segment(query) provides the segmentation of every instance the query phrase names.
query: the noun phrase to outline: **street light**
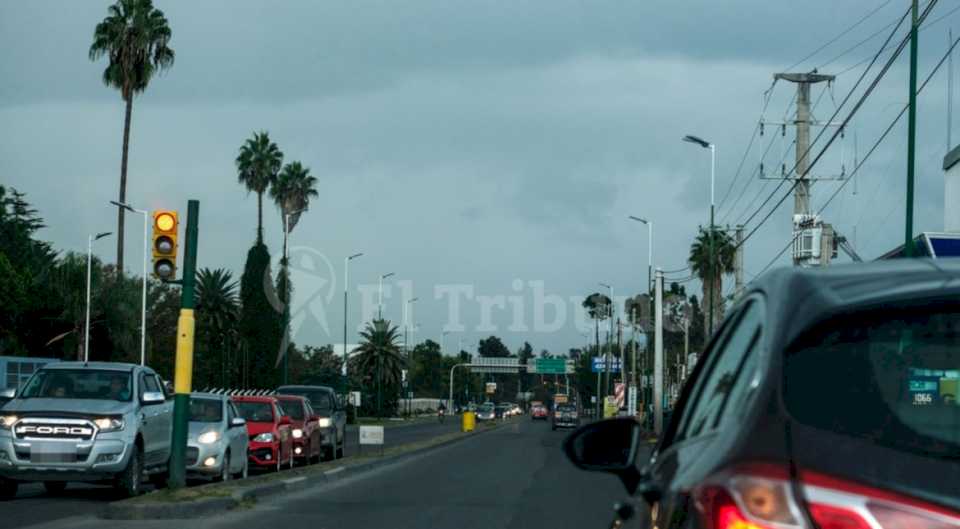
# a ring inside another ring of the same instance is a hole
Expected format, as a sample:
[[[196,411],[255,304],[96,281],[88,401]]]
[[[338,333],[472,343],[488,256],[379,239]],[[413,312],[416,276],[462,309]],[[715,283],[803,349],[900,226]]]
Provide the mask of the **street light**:
[[[136,209],[125,203],[121,203],[116,201],[110,201],[111,204],[122,208],[131,212],[142,214],[144,218],[143,241],[143,270],[141,314],[141,357],[140,364],[145,366],[145,333],[146,319],[145,315],[146,311],[147,276],[148,236],[148,211]]]
[[[348,361],[347,340],[348,316],[348,277],[349,263],[350,261],[363,255],[363,252],[350,255],[344,258],[344,330],[343,334],[344,358],[342,373],[345,378],[347,375],[347,365]]]
[[[446,335],[450,334],[450,331],[443,331],[441,332],[440,343],[440,350],[441,356],[443,355],[444,351],[444,339]]]
[[[628,218],[642,223],[648,227],[648,294],[652,289],[652,265],[653,243],[653,221],[639,217],[633,216],[632,215]]]
[[[89,349],[90,315],[91,281],[92,247],[93,242],[111,234],[113,232],[102,232],[95,235],[92,234],[88,236],[87,274],[86,303],[86,316],[84,336],[84,362],[88,362]]]
[[[394,271],[389,273],[380,275],[379,278],[378,301],[378,319],[382,319],[383,295],[383,280],[390,277],[395,275]]]
[[[606,353],[604,354],[605,364],[605,372],[604,391],[605,393],[609,390],[610,374],[610,365],[611,361],[610,356],[612,352],[613,328],[613,321],[616,307],[614,303],[614,291],[612,286],[608,284],[600,282],[599,285],[608,289],[610,302],[607,308],[609,318],[608,345]]]
[[[410,326],[408,322],[408,317],[407,315],[411,304],[416,302],[419,298],[415,297],[407,301],[404,305],[403,315],[404,333],[404,353],[408,355],[408,340],[407,336],[408,332]]]
[[[711,152],[710,207],[710,221],[709,236],[710,246],[709,250],[710,254],[710,261],[709,265],[710,271],[708,279],[712,284],[710,286],[710,293],[709,322],[708,329],[711,336],[713,332],[715,296],[714,287],[714,276],[716,271],[714,231],[715,227],[714,220],[715,198],[715,156],[716,148],[714,144],[692,135],[688,135],[683,138],[683,141],[696,144],[703,148],[709,148]],[[710,336],[706,338],[709,340]]]
[[[290,302],[289,295],[289,270],[288,261],[289,257],[288,248],[288,241],[290,229],[289,224],[290,217],[307,211],[307,208],[302,208],[295,211],[283,214],[283,259],[282,264],[284,268],[284,281],[281,294],[283,296],[284,310],[284,336],[281,343],[286,345],[289,332],[289,318],[290,320],[289,307]],[[282,375],[284,384],[288,384],[288,347],[284,347],[283,354],[283,371]]]

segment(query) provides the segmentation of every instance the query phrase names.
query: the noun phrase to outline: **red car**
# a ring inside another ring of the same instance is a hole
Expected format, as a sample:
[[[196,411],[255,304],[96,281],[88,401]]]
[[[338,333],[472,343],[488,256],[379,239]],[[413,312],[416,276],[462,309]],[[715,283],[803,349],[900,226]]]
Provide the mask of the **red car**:
[[[546,407],[542,405],[534,405],[531,409],[531,420],[548,420],[548,411]]]
[[[246,426],[249,438],[249,463],[257,468],[279,470],[285,464],[292,468],[294,464],[293,430],[291,418],[285,415],[276,398],[269,396],[236,396],[232,399],[239,413],[246,421]]]
[[[278,395],[277,397],[283,412],[290,417],[292,432],[294,458],[299,462],[309,464],[320,460],[322,453],[322,435],[319,425],[320,418],[314,411],[305,397],[289,395]]]

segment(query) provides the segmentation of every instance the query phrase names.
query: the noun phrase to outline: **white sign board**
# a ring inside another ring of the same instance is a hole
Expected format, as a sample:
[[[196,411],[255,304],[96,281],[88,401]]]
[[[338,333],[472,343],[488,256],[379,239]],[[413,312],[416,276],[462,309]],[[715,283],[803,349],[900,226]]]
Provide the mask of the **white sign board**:
[[[384,445],[384,426],[359,426],[359,445]]]
[[[494,382],[487,382],[485,386],[487,395],[488,394],[493,394],[495,393],[497,388],[497,384]]]
[[[352,391],[349,395],[349,404],[357,407],[361,406],[361,392],[357,391]]]
[[[637,386],[632,384],[628,387],[627,411],[628,415],[633,416],[637,415]]]

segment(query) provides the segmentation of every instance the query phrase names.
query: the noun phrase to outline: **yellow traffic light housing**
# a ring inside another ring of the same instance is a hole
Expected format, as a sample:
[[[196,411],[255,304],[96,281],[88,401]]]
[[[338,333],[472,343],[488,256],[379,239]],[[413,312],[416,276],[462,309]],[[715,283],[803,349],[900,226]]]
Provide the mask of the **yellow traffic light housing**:
[[[175,279],[178,244],[178,215],[176,211],[170,210],[155,210],[153,214],[153,235],[152,239],[153,265],[154,275],[163,281],[171,281]]]

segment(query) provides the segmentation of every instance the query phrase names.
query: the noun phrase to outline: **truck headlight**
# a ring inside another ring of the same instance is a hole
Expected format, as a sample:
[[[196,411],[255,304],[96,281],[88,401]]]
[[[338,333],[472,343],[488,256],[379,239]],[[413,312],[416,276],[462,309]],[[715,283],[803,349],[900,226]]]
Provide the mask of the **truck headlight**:
[[[303,434],[303,432],[301,429],[297,428],[297,429],[292,430],[292,434],[293,438],[298,439],[302,438]]]
[[[10,429],[12,426],[19,418],[15,415],[2,415],[0,418],[0,429]]]
[[[198,437],[198,443],[203,444],[212,444],[219,440],[220,436],[218,431],[209,431],[202,434]]]
[[[261,442],[266,443],[273,442],[274,438],[273,434],[270,432],[266,432],[258,434],[254,437],[253,442]]]
[[[114,418],[98,418],[93,421],[101,433],[102,432],[109,432],[123,429],[124,423],[122,419]]]
[[[332,422],[330,418],[320,418],[319,421],[319,426],[322,428],[326,428],[330,426],[331,426]]]

